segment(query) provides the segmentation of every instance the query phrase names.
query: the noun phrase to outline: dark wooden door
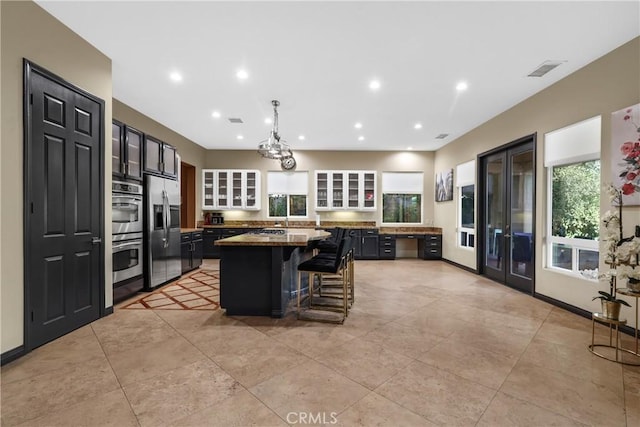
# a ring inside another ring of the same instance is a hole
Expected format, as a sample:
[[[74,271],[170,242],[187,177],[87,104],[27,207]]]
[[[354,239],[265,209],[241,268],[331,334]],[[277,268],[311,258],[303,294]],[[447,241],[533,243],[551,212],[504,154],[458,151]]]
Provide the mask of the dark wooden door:
[[[25,200],[25,285],[26,342],[27,351],[99,318],[104,311],[103,174],[102,168],[103,156],[104,102],[78,89],[29,62],[25,62],[25,117],[26,121],[25,172],[26,189]]]

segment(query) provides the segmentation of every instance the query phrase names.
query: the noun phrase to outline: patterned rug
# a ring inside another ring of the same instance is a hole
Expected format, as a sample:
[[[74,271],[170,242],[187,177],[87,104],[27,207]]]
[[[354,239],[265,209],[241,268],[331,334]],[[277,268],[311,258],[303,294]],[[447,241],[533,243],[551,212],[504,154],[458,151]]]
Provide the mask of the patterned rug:
[[[216,310],[220,307],[219,302],[219,271],[198,269],[187,276],[181,278],[137,300],[122,307],[124,309],[147,309],[170,310],[190,309],[201,310]]]

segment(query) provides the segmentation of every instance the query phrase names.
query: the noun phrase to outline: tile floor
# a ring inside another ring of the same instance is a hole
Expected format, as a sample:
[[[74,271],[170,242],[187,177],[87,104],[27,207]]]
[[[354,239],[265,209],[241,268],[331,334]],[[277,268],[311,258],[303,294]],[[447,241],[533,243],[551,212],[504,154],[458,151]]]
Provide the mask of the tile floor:
[[[413,260],[361,261],[356,263],[356,303],[344,325],[297,322],[294,318],[226,317],[223,310],[126,310],[116,307],[115,313],[42,347],[1,369],[2,400],[1,417],[3,426],[249,426],[324,425],[359,426],[626,426],[640,426],[640,368],[626,367],[595,357],[586,350],[591,338],[591,321],[557,308],[441,262]],[[599,326],[597,333],[603,340],[607,330]]]

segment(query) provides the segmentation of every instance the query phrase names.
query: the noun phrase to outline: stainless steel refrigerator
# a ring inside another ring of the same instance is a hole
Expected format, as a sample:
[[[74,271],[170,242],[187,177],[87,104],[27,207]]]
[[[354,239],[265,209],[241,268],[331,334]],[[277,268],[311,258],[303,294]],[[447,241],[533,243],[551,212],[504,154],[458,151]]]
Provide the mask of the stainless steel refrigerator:
[[[181,273],[180,230],[180,190],[179,181],[148,175],[145,178],[146,189],[145,196],[146,204],[145,208],[146,240],[146,252],[147,256],[145,282],[145,289],[152,289],[179,277]]]

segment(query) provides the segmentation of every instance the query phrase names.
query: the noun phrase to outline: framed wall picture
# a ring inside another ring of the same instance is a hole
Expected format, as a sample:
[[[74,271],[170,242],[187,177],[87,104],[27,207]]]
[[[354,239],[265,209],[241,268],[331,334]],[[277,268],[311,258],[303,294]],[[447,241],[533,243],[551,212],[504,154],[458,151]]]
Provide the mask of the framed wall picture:
[[[611,153],[612,181],[614,186],[622,191],[624,205],[640,205],[640,103],[612,113],[611,129],[612,127]]]
[[[435,181],[435,201],[438,202],[449,201],[453,200],[453,168],[449,170],[442,172],[436,174]]]

